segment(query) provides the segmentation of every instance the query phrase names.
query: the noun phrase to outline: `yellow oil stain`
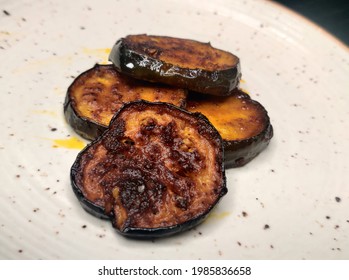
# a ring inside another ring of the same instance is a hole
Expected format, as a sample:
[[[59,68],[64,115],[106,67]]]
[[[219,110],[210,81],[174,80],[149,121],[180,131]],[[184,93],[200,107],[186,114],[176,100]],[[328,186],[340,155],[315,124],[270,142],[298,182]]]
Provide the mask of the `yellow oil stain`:
[[[242,87],[240,87],[240,91],[241,90],[245,93],[249,95],[250,95],[250,92],[244,88]],[[245,84],[246,84],[246,80],[242,79],[240,79],[240,85]]]
[[[0,31],[0,35],[10,36],[12,34],[10,32],[6,31]]]
[[[52,147],[55,148],[59,148],[76,149],[80,150],[83,149],[86,145],[86,143],[79,139],[75,137],[69,137],[71,138],[61,139],[49,139],[53,141],[53,143]]]
[[[59,56],[53,56],[53,55],[43,59],[32,60],[34,61],[29,61],[25,63],[21,66],[16,68],[13,72],[15,74],[20,74],[24,72],[31,72],[36,71],[40,69],[42,69],[46,67],[50,67],[55,66],[57,69],[57,65],[60,65],[66,67],[70,66],[72,63],[73,59],[71,55]]]
[[[55,94],[60,95],[65,95],[66,93],[66,91],[59,87],[56,87],[53,89]]]
[[[240,90],[249,95],[250,95],[250,92],[244,88],[240,88]]]
[[[45,110],[33,110],[32,112],[36,114],[45,115],[47,115],[53,117],[57,117],[57,112],[53,111]]]
[[[95,49],[87,48],[83,48],[83,52],[84,54],[93,56],[97,57],[102,61],[100,62],[104,64],[108,63],[108,59],[111,49],[109,48],[99,48]]]
[[[229,216],[230,214],[230,212],[225,211],[223,212],[215,212],[209,213],[211,214],[207,217],[206,221],[219,220],[221,220]]]

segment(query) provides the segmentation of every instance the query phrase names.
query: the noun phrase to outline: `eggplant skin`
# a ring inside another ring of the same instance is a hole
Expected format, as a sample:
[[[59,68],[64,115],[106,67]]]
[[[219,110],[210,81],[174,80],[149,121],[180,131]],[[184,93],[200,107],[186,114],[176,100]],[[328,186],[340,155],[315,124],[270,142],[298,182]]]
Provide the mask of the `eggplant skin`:
[[[107,126],[105,126],[99,123],[93,121],[87,118],[82,117],[81,115],[77,113],[68,95],[67,94],[64,104],[64,114],[67,122],[73,129],[77,134],[84,138],[89,140],[93,140],[95,139],[103,133],[107,128]]]
[[[150,43],[148,45],[133,43],[133,38],[139,36],[146,36],[148,35],[132,35],[135,37],[129,36],[118,40],[113,47],[110,54],[109,59],[116,67],[119,71],[135,78],[154,82],[158,82],[167,84],[181,88],[185,88],[194,91],[206,94],[222,96],[229,95],[232,90],[238,86],[241,76],[240,62],[238,57],[229,54],[234,57],[235,62],[228,66],[223,68],[216,67],[212,69],[207,69],[198,67],[188,68],[173,64],[157,58],[156,55],[152,55],[153,50],[158,53],[164,51],[159,46],[155,46]],[[195,41],[162,36],[148,36],[149,38],[153,38],[171,42],[174,41],[177,45],[170,50],[174,56],[184,56],[184,61],[186,54],[195,52],[195,48],[197,44],[205,45],[209,48],[226,54],[227,52],[212,48],[209,44],[202,43]],[[176,53],[181,47],[181,43],[188,43],[189,47],[193,43],[193,48],[188,47],[187,53],[185,50],[177,54]],[[147,48],[147,52],[141,52],[138,50]],[[202,57],[197,57],[198,61],[206,59]]]
[[[110,216],[105,213],[105,209],[103,206],[93,203],[87,199],[86,198],[83,194],[83,193],[76,183],[76,178],[78,170],[79,155],[81,155],[83,151],[81,151],[78,156],[76,160],[71,168],[70,177],[70,179],[73,191],[77,198],[78,198],[81,205],[84,210],[97,218],[109,220]],[[87,148],[86,146],[84,150]]]
[[[262,104],[257,101],[252,99],[249,95],[239,90],[235,90],[235,94],[241,99],[245,100],[246,103],[255,108],[255,115],[257,120],[259,117],[259,124],[261,128],[260,132],[250,137],[245,139],[233,140],[229,140],[223,139],[223,143],[224,147],[225,155],[224,159],[226,168],[232,168],[241,167],[252,161],[255,158],[263,151],[267,148],[270,142],[274,135],[274,130],[269,118],[268,112]]]
[[[199,113],[192,113],[168,103],[140,101],[134,101],[123,105],[112,119],[108,128],[97,138],[85,147],[78,155],[71,168],[70,177],[73,190],[83,208],[89,213],[99,218],[111,220],[113,226],[122,236],[140,239],[150,239],[170,236],[188,230],[201,223],[227,192],[223,150],[223,141],[219,134],[206,117]],[[180,129],[185,124],[189,127],[188,131]],[[162,147],[159,151],[156,147]]]
[[[202,214],[194,219],[181,224],[169,227],[157,228],[153,229],[139,228],[127,228],[123,231],[119,231],[120,234],[128,238],[143,239],[165,238],[189,230],[202,223],[206,219],[209,214],[210,210],[206,214]]]
[[[269,123],[266,128],[263,132],[255,136],[248,139],[237,141],[223,141],[225,153],[224,161],[225,163],[225,168],[232,168],[241,167],[245,165],[251,161],[256,157],[264,150],[266,149],[270,142],[273,136],[273,126]]]
[[[93,140],[100,136],[106,129],[108,127],[83,116],[76,111],[76,106],[74,105],[70,95],[71,95],[72,88],[74,84],[78,80],[91,70],[89,69],[78,76],[68,88],[63,107],[64,113],[65,118],[67,122],[73,129],[77,134],[86,139]],[[97,63],[93,68],[100,67]]]
[[[186,109],[192,112],[200,112],[206,116],[216,128],[221,135],[223,140],[225,167],[227,168],[242,167],[253,159],[267,147],[273,136],[273,130],[267,110],[258,102],[254,100],[246,93],[239,89],[235,89],[230,96],[218,98],[211,96],[205,96],[194,93],[190,93],[188,97]]]

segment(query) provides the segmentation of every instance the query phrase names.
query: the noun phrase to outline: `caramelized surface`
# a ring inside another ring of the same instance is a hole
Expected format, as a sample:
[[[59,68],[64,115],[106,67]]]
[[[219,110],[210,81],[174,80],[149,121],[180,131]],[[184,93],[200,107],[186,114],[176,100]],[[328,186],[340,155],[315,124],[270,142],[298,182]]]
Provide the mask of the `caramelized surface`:
[[[163,36],[153,36],[142,34],[144,35],[130,35],[123,39],[126,46],[130,49],[137,52],[165,62],[171,64],[184,68],[197,69],[201,69],[210,71],[225,70],[234,67],[239,63],[239,59],[234,55],[228,52],[214,48],[208,43],[202,43],[197,41]]]
[[[79,116],[90,120],[105,126],[108,126],[111,119],[114,114],[124,103],[141,99],[154,102],[158,101],[171,103],[178,106],[182,106],[185,104],[186,90],[178,89],[172,87],[140,81],[123,75],[116,71],[112,65],[96,65],[96,66],[80,75],[68,89],[68,94],[73,107]]]
[[[194,94],[191,94],[187,102],[187,110],[194,112],[199,112],[205,115],[215,127],[225,141],[239,141],[251,138],[263,132],[269,125],[269,119],[266,111],[261,104],[253,100],[246,94],[240,91],[236,90],[232,96],[216,98],[218,97],[203,96]]]
[[[136,102],[128,104],[116,115],[107,131],[101,138],[86,149],[75,164],[76,172],[75,183],[80,189],[87,200],[104,208],[106,213],[114,217],[114,226],[122,231],[128,228],[159,228],[175,226],[197,218],[208,212],[226,192],[223,159],[222,142],[216,130],[201,116],[191,114],[167,104],[157,104],[145,102]]]

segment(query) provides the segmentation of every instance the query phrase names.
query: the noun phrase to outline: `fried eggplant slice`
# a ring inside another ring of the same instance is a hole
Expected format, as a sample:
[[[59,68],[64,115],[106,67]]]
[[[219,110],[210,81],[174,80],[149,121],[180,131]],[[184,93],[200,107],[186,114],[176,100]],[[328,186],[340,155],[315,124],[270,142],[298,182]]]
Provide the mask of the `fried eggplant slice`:
[[[236,89],[231,96],[219,98],[204,96],[193,93],[190,93],[187,102],[187,110],[194,112],[200,112],[206,116],[219,132],[223,139],[225,163],[225,168],[238,167],[243,166],[254,158],[267,147],[273,135],[273,128],[270,122],[270,119],[266,110],[260,103],[250,98],[250,96],[240,90]]]
[[[154,36],[142,34],[140,35],[130,35],[118,40],[112,49],[109,59],[121,72],[142,80],[165,83],[180,88],[185,88],[194,91],[214,95],[225,96],[230,94],[231,90],[238,86],[241,75],[239,58],[231,53],[213,47],[208,43],[204,43],[192,40],[162,36]]]
[[[192,113],[167,103],[154,103],[143,101],[136,101],[124,105],[114,116],[107,130],[97,139],[81,151],[71,169],[71,180],[73,188],[83,207],[89,212],[99,217],[111,219],[114,227],[122,234],[129,237],[146,238],[163,237],[189,229],[203,221],[210,211],[227,192],[223,155],[223,147],[222,140],[219,134],[206,117],[199,113]]]
[[[169,86],[140,81],[119,73],[113,65],[100,65],[96,64],[94,67],[84,72],[75,79],[68,89],[64,106],[65,117],[67,121],[78,134],[87,139],[92,140],[99,136],[107,127],[112,117],[124,103],[139,100],[145,100],[153,102],[167,102],[182,107],[185,105],[187,93],[186,90],[174,88]]]

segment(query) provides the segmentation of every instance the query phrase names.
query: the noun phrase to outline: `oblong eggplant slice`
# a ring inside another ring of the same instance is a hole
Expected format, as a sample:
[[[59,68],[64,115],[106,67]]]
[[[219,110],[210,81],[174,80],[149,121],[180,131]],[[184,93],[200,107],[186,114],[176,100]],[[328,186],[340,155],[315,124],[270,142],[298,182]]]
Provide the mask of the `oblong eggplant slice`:
[[[243,166],[254,158],[267,147],[273,135],[273,128],[270,122],[270,119],[266,110],[260,103],[250,98],[250,96],[239,89],[235,89],[231,96],[219,98],[204,96],[194,93],[190,93],[187,102],[187,110],[194,112],[199,112],[205,115],[215,127],[223,138],[225,165],[226,168]]]
[[[223,155],[223,147],[222,140],[219,134],[206,117],[199,113],[192,113],[167,103],[154,103],[143,101],[138,101],[125,104],[114,116],[107,130],[98,138],[87,146],[78,156],[71,169],[71,182],[76,195],[87,211],[99,217],[109,217],[112,221],[114,227],[122,234],[129,237],[146,238],[163,237],[189,229],[203,221],[212,209],[227,192]]]
[[[107,127],[112,117],[119,108],[125,103],[138,100],[145,100],[155,102],[167,102],[182,107],[185,105],[187,93],[186,90],[174,88],[169,86],[140,81],[119,73],[113,65],[102,65],[96,64],[94,67],[84,72],[75,79],[68,89],[64,106],[65,117],[67,121],[78,134],[87,139],[93,140],[100,135]]]
[[[154,36],[142,34],[140,35],[130,35],[118,40],[112,49],[109,59],[121,72],[129,75],[138,79],[164,83],[180,88],[184,88],[198,92],[215,95],[225,96],[230,94],[231,90],[238,86],[241,75],[239,58],[233,54],[213,47],[208,43],[204,43],[192,40],[162,36]]]

